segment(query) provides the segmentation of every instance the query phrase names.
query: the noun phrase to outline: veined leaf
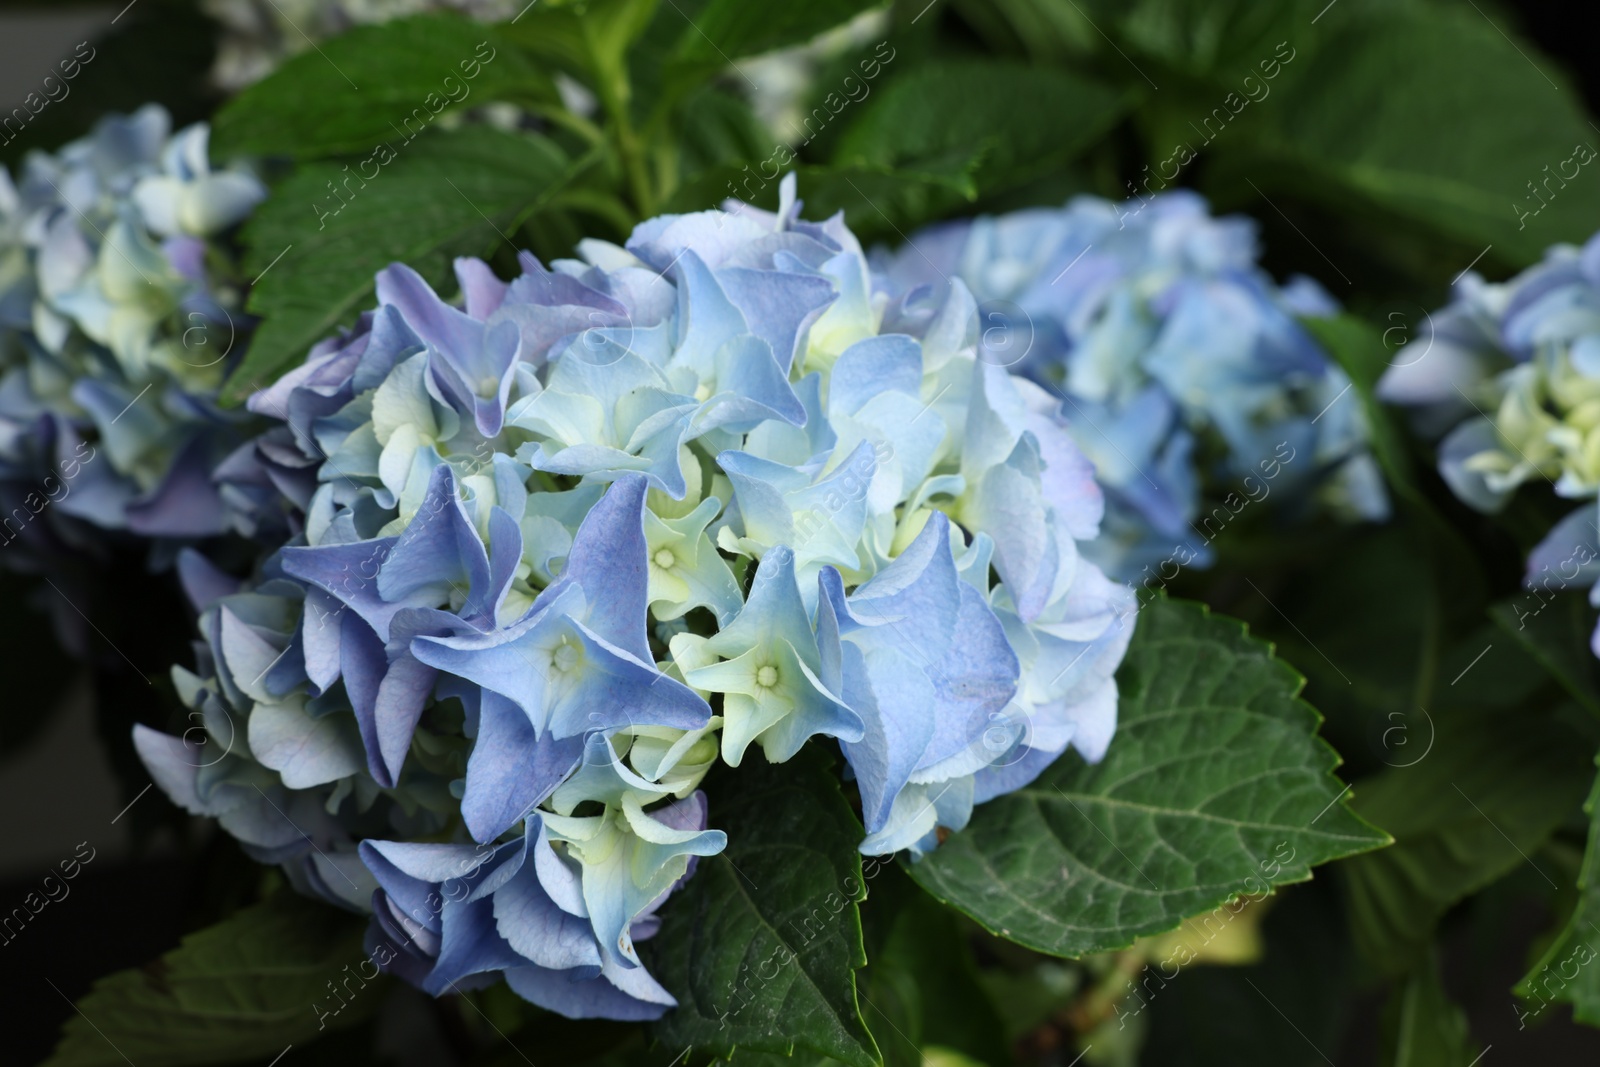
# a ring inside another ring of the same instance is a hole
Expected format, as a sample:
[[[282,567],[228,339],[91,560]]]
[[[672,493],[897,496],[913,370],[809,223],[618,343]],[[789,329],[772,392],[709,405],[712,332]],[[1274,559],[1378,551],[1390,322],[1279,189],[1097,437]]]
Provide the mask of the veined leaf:
[[[1413,968],[1425,951],[1438,918],[1452,905],[1522,865],[1583,799],[1593,770],[1580,738],[1551,714],[1455,708],[1430,718],[1431,748],[1406,757],[1406,763],[1363,781],[1355,806],[1362,815],[1395,836],[1394,847],[1342,864],[1347,886],[1351,929],[1357,946],[1376,966],[1394,973]]]
[[[375,970],[362,948],[363,921],[333,907],[281,892],[187,938],[175,949],[145,967],[118,972],[99,980],[78,1004],[47,1067],[109,1067],[132,1062],[144,1067],[214,1064],[281,1054],[286,1045],[306,1043],[324,1029],[358,1023],[376,1009],[383,995],[365,969]],[[345,991],[344,998],[334,998],[328,983]]]
[[[1529,1022],[1553,1002],[1566,1002],[1572,1004],[1574,1019],[1593,1026],[1600,1026],[1600,966],[1595,959],[1600,953],[1600,820],[1600,777],[1597,777],[1583,809],[1591,821],[1588,841],[1578,880],[1578,901],[1563,930],[1513,991],[1527,1003]]]
[[[1270,197],[1279,191],[1355,214],[1381,214],[1474,249],[1493,245],[1493,256],[1513,265],[1534,262],[1553,241],[1581,241],[1593,231],[1600,207],[1600,141],[1554,63],[1534,61],[1481,12],[1430,5],[1425,11],[1397,10],[1345,19],[1336,8],[1325,25],[1328,35],[1313,53],[1292,63],[1270,98],[1248,109],[1246,129],[1227,129],[1217,140],[1217,167],[1208,174],[1208,187],[1222,190],[1256,180]],[[1472,136],[1456,135],[1460,116],[1472,116]]]
[[[324,162],[305,165],[277,187],[248,224],[246,271],[257,275],[248,310],[263,317],[244,360],[227,385],[229,399],[238,400],[304,358],[310,347],[340,325],[351,321],[373,289],[374,272],[395,261],[407,262],[436,284],[444,281],[451,253],[473,247],[480,251],[501,240],[513,219],[534,210],[560,187],[570,172],[568,162],[556,146],[539,136],[472,127],[453,133],[431,133],[412,142],[396,137],[387,146],[388,162],[376,155],[353,167]]]
[[[216,115],[213,134],[213,149],[220,158],[241,154],[311,159],[346,153],[370,154],[379,144],[412,137],[449,109],[499,100],[556,102],[559,98],[548,76],[515,47],[509,47],[494,28],[448,12],[356,28],[290,59],[272,75],[243,91]]]
[[[978,807],[969,825],[912,868],[919,884],[1001,936],[1053,955],[1074,956],[1128,946],[1135,938],[1175,928],[1182,920],[1275,885],[1304,880],[1318,863],[1385,845],[1387,837],[1349,811],[1334,771],[1337,754],[1315,735],[1321,717],[1297,696],[1304,679],[1235,621],[1212,616],[1203,605],[1157,600],[1145,608],[1120,673],[1119,727],[1105,760],[1091,767],[1069,753],[1029,786]]]
[[[884,6],[883,0],[813,0],[809,3],[752,4],[745,0],[710,0],[691,18],[680,10],[682,25],[672,64],[688,68],[719,69],[740,58],[805,43],[827,30],[844,23],[866,11]]]
[[[835,154],[835,164],[918,169],[947,169],[951,159],[972,161],[974,188],[983,195],[1018,186],[1073,159],[1119,121],[1133,101],[1132,93],[1121,92],[1064,70],[993,61],[966,60],[923,64],[894,74],[862,108],[843,133]]]
[[[695,875],[664,912],[662,932],[647,943],[650,970],[680,1003],[654,1027],[663,1044],[722,1054],[741,1049],[785,1055],[802,1048],[857,1067],[876,1067],[880,1057],[858,1009],[856,971],[866,963],[858,906],[866,892],[858,846],[864,834],[825,758],[811,748],[782,766],[757,765],[721,778],[709,792],[711,825],[726,829],[729,844],[725,853],[701,861]]]

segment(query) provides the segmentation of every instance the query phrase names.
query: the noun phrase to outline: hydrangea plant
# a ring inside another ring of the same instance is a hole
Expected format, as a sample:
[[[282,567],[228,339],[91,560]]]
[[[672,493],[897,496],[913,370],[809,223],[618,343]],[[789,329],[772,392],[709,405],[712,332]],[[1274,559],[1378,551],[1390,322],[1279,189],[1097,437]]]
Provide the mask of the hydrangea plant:
[[[304,507],[302,529],[243,589],[216,572],[190,583],[203,605],[199,670],[174,672],[197,725],[184,739],[138,727],[134,738],[156,782],[185,809],[217,818],[260,861],[281,864],[298,888],[371,913],[372,958],[434,994],[503,978],[522,997],[565,1015],[652,1019],[674,1002],[643,968],[633,944],[655,932],[663,900],[726,842],[701,784],[715,763],[785,762],[815,738],[837,741],[862,797],[865,854],[924,851],[966,823],[975,805],[1028,783],[1070,746],[1098,761],[1116,730],[1116,669],[1132,633],[1133,595],[1079,554],[1098,532],[1103,498],[1054,397],[982,356],[977,304],[959,282],[939,301],[888,296],[843,221],[802,222],[791,176],[776,215],[743,206],[647,220],[623,247],[595,240],[547,267],[524,252],[519,277],[503,282],[481,260],[456,260],[460,304],[445,303],[410,267],[395,263],[376,277],[378,307],[249,404],[283,422],[223,476],[269,474]]]
[[[244,440],[244,419],[213,404],[225,362],[245,322],[239,312],[242,284],[224,236],[266,195],[261,183],[243,167],[212,168],[204,124],[172,133],[168,113],[153,104],[127,116],[107,116],[89,135],[55,152],[29,154],[15,179],[0,168],[0,486],[4,491],[4,537],[46,554],[62,540],[74,548],[94,547],[102,538],[81,525],[151,538],[185,539],[222,533],[230,521],[209,473],[226,451]]]
[[[1059,209],[1042,208],[940,224],[920,233],[883,265],[900,290],[964,283],[980,304],[983,358],[1014,368],[1063,398],[1073,439],[1091,460],[1107,495],[1106,532],[1088,551],[1109,573],[1132,580],[1166,561],[1205,567],[1214,557],[1209,544],[1234,513],[1274,491],[1303,498],[1314,493],[1333,513],[1347,518],[1382,519],[1389,509],[1379,470],[1368,452],[1359,405],[1344,398],[1351,382],[1297,319],[1330,315],[1338,308],[1321,286],[1301,275],[1280,288],[1258,265],[1254,223],[1241,217],[1212,218],[1202,197],[1183,190],[1122,204],[1081,196]]]
[[[1438,471],[1459,500],[1489,515],[1501,511],[1522,484],[1547,481],[1558,496],[1585,502],[1561,520],[1530,554],[1525,582],[1549,593],[1600,580],[1600,514],[1594,501],[1600,494],[1600,239],[1597,235],[1581,248],[1560,244],[1548,250],[1543,261],[1503,283],[1490,283],[1470,271],[1455,284],[1452,304],[1430,316],[1430,331],[1419,355],[1396,360],[1378,384],[1379,397],[1412,408],[1420,429],[1429,436],[1439,436]],[[1591,645],[1600,656],[1599,629]],[[1600,588],[1590,598],[1600,604]]]

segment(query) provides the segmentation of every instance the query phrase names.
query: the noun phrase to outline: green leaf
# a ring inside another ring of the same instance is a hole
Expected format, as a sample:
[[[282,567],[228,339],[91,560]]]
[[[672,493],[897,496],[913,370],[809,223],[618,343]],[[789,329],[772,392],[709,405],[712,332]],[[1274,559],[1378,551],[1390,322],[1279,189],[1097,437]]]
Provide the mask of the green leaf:
[[[665,911],[662,932],[647,943],[649,970],[680,1002],[654,1028],[664,1045],[726,1055],[738,1049],[787,1055],[801,1048],[859,1067],[876,1067],[880,1057],[858,1009],[856,971],[866,964],[858,906],[866,891],[858,846],[865,832],[842,794],[835,771],[813,746],[783,766],[749,765],[706,789],[712,799],[711,824],[726,830],[729,844],[725,853],[701,861],[696,874]]]
[[[972,171],[975,189],[983,195],[1019,186],[1072,160],[1119,121],[1133,101],[1133,97],[1064,70],[985,60],[929,62],[894,73],[845,130],[835,153],[834,164],[946,171],[957,161]]]
[[[1453,709],[1447,713],[1438,710],[1410,727],[1415,735],[1427,728],[1429,737],[1417,737],[1418,753],[1405,752],[1405,763],[1363,781],[1354,805],[1361,815],[1394,835],[1392,848],[1343,863],[1353,937],[1359,950],[1377,967],[1393,974],[1412,968],[1424,953],[1438,919],[1451,906],[1523,864],[1582,800],[1592,774],[1586,746],[1574,731],[1546,712]]]
[[[1399,494],[1413,501],[1421,499],[1402,430],[1392,409],[1378,401],[1375,394],[1377,382],[1392,363],[1411,359],[1414,355],[1401,346],[1401,359],[1395,360],[1395,350],[1385,343],[1386,337],[1367,322],[1352,315],[1342,313],[1334,316],[1301,318],[1300,323],[1327,351],[1351,380],[1354,397],[1341,398],[1334,403],[1354,402],[1360,405],[1367,428],[1369,444],[1385,475],[1386,482]]]
[[[1383,769],[1382,758],[1400,759],[1389,751],[1425,732],[1393,728],[1421,724],[1417,701],[1431,702],[1425,693],[1438,674],[1437,596],[1431,568],[1417,565],[1425,550],[1413,524],[1392,523],[1353,530],[1291,579],[1261,590],[1270,601],[1246,587],[1245,593],[1255,601],[1240,604],[1260,611],[1258,627],[1265,632],[1274,626],[1277,651],[1307,674],[1310,697],[1326,720],[1321,732],[1349,763],[1345,773],[1352,779]],[[1386,610],[1373,612],[1373,605],[1382,603]]]
[[[920,1067],[930,1046],[964,1054],[981,1063],[1001,1065],[1011,1061],[1004,1022],[981,981],[968,941],[964,920],[926,894],[908,877],[902,865],[886,857],[872,860],[864,867],[870,895],[862,910],[869,962],[862,983],[863,1014],[889,1067]]]
[[[707,86],[694,91],[684,101],[676,118],[680,134],[674,148],[685,173],[694,174],[715,167],[731,169],[772,150],[771,136],[745,100],[737,94],[717,86]]]
[[[454,133],[437,132],[410,142],[395,137],[392,158],[367,183],[354,171],[332,163],[306,164],[276,188],[248,224],[246,272],[257,275],[248,310],[263,317],[241,366],[228,381],[227,397],[236,401],[303,359],[311,346],[354,316],[373,291],[375,272],[396,260],[410,264],[436,285],[444,283],[451,253],[471,248],[482,251],[500,242],[516,218],[536,210],[571,174],[566,158],[552,143],[536,135],[507,133],[484,127],[470,127]]]
[[[1562,930],[1513,991],[1528,1004],[1526,1013],[1518,1011],[1524,1023],[1534,1020],[1553,1002],[1571,1003],[1575,1020],[1594,1026],[1600,1026],[1600,966],[1594,966],[1600,947],[1600,817],[1600,777],[1597,777],[1583,808],[1590,821],[1587,845],[1578,878],[1578,901]]]
[[[1293,61],[1272,93],[1216,137],[1217,168],[1208,174],[1208,188],[1244,188],[1248,177],[1267,193],[1315,200],[1348,214],[1413,225],[1472,249],[1493,245],[1495,256],[1512,263],[1533,262],[1552,241],[1582,241],[1600,216],[1600,159],[1569,165],[1570,179],[1552,178],[1580,145],[1600,146],[1600,140],[1554,62],[1504,36],[1502,29],[1479,11],[1431,5],[1415,11],[1393,10],[1346,19],[1336,9],[1319,29],[1327,34],[1313,53]],[[1461,134],[1463,116],[1470,121],[1471,136]]]
[[[1261,68],[1262,61],[1271,60],[1280,43],[1301,52],[1321,46],[1315,31],[1305,31],[1312,17],[1326,13],[1330,20],[1317,26],[1350,22],[1403,9],[1416,10],[1429,0],[1341,0],[1335,13],[1329,13],[1318,0],[1134,0],[1092,0],[1084,5],[1118,39],[1129,54],[1154,60],[1158,65],[1152,73],[1163,74],[1161,67],[1229,89],[1237,89],[1244,76],[1276,68],[1271,65]],[[1095,41],[1103,53],[1111,47],[1104,37]],[[1078,3],[1074,0],[1044,0],[1045,4]]]
[[[919,1012],[919,1040],[924,1052],[930,1045],[961,1052],[985,1064],[1005,1064],[1009,1052],[1003,1039],[1003,1023],[979,980],[970,950],[963,938],[956,916],[923,894],[898,917],[890,939],[878,961],[869,968],[869,989],[876,985],[874,968],[886,973],[898,972],[905,986],[915,991]],[[880,1047],[896,1040],[893,1035],[883,1034]]]
[[[919,884],[1001,936],[1053,955],[1074,956],[1128,946],[1138,937],[1173,929],[1184,919],[1270,885],[1304,880],[1318,863],[1384,845],[1387,838],[1347,810],[1336,778],[1337,754],[1316,736],[1319,714],[1296,696],[1304,679],[1235,621],[1212,616],[1203,605],[1158,600],[1145,607],[1119,676],[1119,729],[1103,762],[1092,767],[1069,753],[1029,786],[978,807],[970,824],[912,869]]]
[[[886,165],[862,164],[798,168],[798,184],[809,218],[825,218],[843,210],[847,224],[863,241],[892,240],[897,244],[921,224],[949,211],[951,205],[969,202],[977,192],[972,180],[973,161],[952,157],[942,161],[928,161],[916,166],[891,167]]]
[[[1240,77],[1252,72],[1252,66],[1261,59],[1271,59],[1275,45],[1286,38],[1299,36],[1301,14],[1296,4],[1279,0],[1142,0],[1131,5],[1100,3],[1103,12],[1120,20],[1120,36],[1134,52],[1160,59],[1193,75],[1216,75],[1221,78],[1237,69]]]
[[[288,1045],[307,1043],[323,1029],[348,1026],[366,1018],[378,1005],[384,992],[357,974],[367,957],[362,947],[363,921],[341,910],[283,891],[185,939],[177,948],[145,967],[118,972],[97,981],[65,1026],[61,1041],[46,1067],[108,1067],[132,1062],[144,1067],[170,1067],[273,1057]],[[340,1003],[328,990],[330,981],[342,990],[345,1008],[333,1014]]]
[[[1594,627],[1591,610],[1585,595],[1575,592],[1559,595],[1548,601],[1536,591],[1528,590],[1509,601],[1494,605],[1490,610],[1491,617],[1498,626],[1517,641],[1529,655],[1548,671],[1574,699],[1593,715],[1600,716],[1600,686],[1596,679],[1596,659],[1590,648],[1590,634]]]
[[[1396,988],[1384,1013],[1385,1067],[1469,1067],[1477,1053],[1469,1033],[1466,1015],[1460,1007],[1450,1000],[1441,983],[1436,962],[1430,953]]]
[[[1025,56],[1039,62],[1061,64],[1082,59],[1104,45],[1105,40],[1097,31],[1093,20],[1080,5],[1068,0],[950,0],[950,8],[957,12],[974,34],[989,43],[991,52]]]
[[[1317,339],[1351,380],[1352,395],[1334,403],[1360,403],[1369,445],[1385,477],[1385,483],[1404,508],[1416,516],[1433,549],[1428,555],[1441,587],[1464,614],[1477,615],[1485,595],[1481,560],[1455,525],[1443,516],[1421,488],[1403,429],[1394,409],[1382,403],[1375,394],[1378,381],[1391,366],[1426,359],[1435,340],[1431,335],[1409,344],[1397,334],[1392,345],[1389,331],[1382,332],[1364,320],[1346,313],[1334,316],[1301,319],[1301,324]]]
[[[914,227],[975,196],[969,160],[953,159],[942,162],[942,169],[893,168],[881,165],[809,166],[783,167],[796,173],[799,192],[808,218],[824,218],[843,210],[847,224],[865,244],[879,239],[900,243]],[[678,189],[664,207],[665,211],[699,211],[721,205],[728,197],[774,211],[778,205],[779,170],[769,178],[764,175],[766,165],[724,165],[704,171]]]
[[[635,58],[627,53],[640,46],[640,37],[655,24],[664,24],[669,15],[677,29],[684,17],[652,0],[543,0],[526,8],[514,21],[496,25],[496,32],[538,60],[541,65],[561,70],[594,85],[604,77],[620,75],[625,61]],[[674,0],[676,4],[694,6],[689,0]]]
[[[710,0],[691,18],[679,11],[682,28],[673,64],[691,69],[720,69],[740,58],[805,43],[827,30],[848,21],[865,11],[884,6],[884,0],[813,0],[807,3],[752,4],[744,0]]]
[[[547,75],[491,28],[450,12],[357,28],[290,59],[271,76],[245,90],[217,114],[212,138],[216,155],[290,156],[308,160],[345,153],[371,154],[378,144],[412,137],[450,109],[501,100],[555,101],[559,98]]]

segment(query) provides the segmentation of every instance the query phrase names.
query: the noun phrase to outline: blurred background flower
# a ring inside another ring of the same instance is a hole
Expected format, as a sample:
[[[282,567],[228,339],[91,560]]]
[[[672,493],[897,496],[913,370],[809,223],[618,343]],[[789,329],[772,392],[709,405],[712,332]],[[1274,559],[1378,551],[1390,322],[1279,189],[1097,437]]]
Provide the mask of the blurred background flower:
[[[1020,371],[1059,393],[1073,435],[1108,489],[1107,537],[1088,548],[1093,558],[1118,578],[1135,582],[1169,560],[1204,568],[1215,559],[1209,543],[1245,504],[1278,493],[1274,507],[1302,513],[1313,505],[1343,521],[1382,520],[1390,511],[1381,475],[1367,448],[1360,405],[1346,397],[1351,382],[1296,319],[1332,315],[1338,307],[1318,284],[1302,275],[1281,288],[1258,265],[1255,225],[1243,217],[1212,218],[1203,199],[1183,190],[1124,203],[1079,197],[1061,209],[1030,209],[1003,216],[942,224],[917,235],[881,267],[891,286],[900,291],[962,279],[979,302],[984,360]]]

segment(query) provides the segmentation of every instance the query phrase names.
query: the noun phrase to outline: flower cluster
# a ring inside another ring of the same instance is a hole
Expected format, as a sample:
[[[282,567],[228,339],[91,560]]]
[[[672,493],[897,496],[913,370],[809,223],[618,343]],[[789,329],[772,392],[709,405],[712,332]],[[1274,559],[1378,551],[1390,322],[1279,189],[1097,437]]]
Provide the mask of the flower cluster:
[[[1429,317],[1428,340],[1408,347],[1380,381],[1377,392],[1385,401],[1416,407],[1425,428],[1438,432],[1455,423],[1440,445],[1440,473],[1460,499],[1482,512],[1498,512],[1522,483],[1547,479],[1566,498],[1593,498],[1600,490],[1600,240],[1597,236],[1581,250],[1564,244],[1550,249],[1542,263],[1503,283],[1488,283],[1471,271],[1456,284],[1452,304]],[[1408,355],[1413,346],[1424,349],[1418,357]]]
[[[1185,563],[1208,564],[1211,540],[1248,499],[1264,499],[1263,471],[1290,473],[1276,488],[1315,498],[1343,518],[1382,518],[1389,508],[1379,472],[1369,453],[1359,404],[1343,396],[1351,383],[1296,319],[1335,313],[1332,298],[1303,276],[1280,288],[1257,266],[1254,225],[1244,217],[1211,218],[1203,199],[1185,190],[1122,205],[1079,196],[1062,209],[1035,209],[932,226],[882,265],[901,290],[961,280],[977,298],[981,311],[980,358],[1028,375],[1063,396],[1074,440],[1091,459],[1107,495],[1106,532],[1088,551],[1111,574],[1131,580],[1176,549]]]
[[[1524,482],[1549,481],[1557,495],[1586,502],[1559,523],[1529,557],[1527,583],[1549,590],[1600,579],[1597,499],[1600,495],[1600,238],[1597,234],[1582,249],[1562,244],[1548,250],[1544,261],[1504,283],[1489,283],[1471,271],[1455,284],[1452,304],[1429,317],[1429,338],[1405,349],[1377,385],[1380,398],[1413,408],[1419,427],[1428,437],[1443,434],[1438,453],[1439,472],[1458,498],[1480,512],[1497,513]],[[1599,630],[1592,644],[1600,656]]]
[[[977,304],[959,283],[941,300],[890,298],[842,221],[801,222],[791,175],[776,215],[740,206],[643,222],[624,247],[593,240],[547,267],[524,252],[519,277],[502,282],[480,260],[457,260],[458,307],[400,263],[377,275],[378,308],[250,403],[283,424],[260,439],[251,461],[304,506],[303,530],[242,590],[191,556],[188,585],[203,608],[201,670],[176,674],[198,724],[186,740],[139,729],[136,740],[153,776],[179,804],[217,818],[263,861],[282,863],[302,889],[373,911],[372,939],[393,969],[432,993],[502,978],[525,999],[572,1016],[654,1018],[674,1002],[644,969],[634,945],[658,928],[657,908],[725,840],[702,784],[714,766],[787,761],[814,737],[837,741],[860,792],[866,854],[926,850],[966,823],[975,804],[1028,783],[1069,746],[1097,761],[1116,729],[1116,670],[1132,631],[1133,595],[1079,555],[1101,521],[1102,495],[1053,398],[979,356]]]
[[[213,170],[207,154],[208,130],[201,124],[171,134],[168,113],[152,104],[129,116],[108,116],[86,137],[52,154],[31,153],[15,180],[0,168],[0,488],[5,544],[20,539],[42,553],[60,539],[82,547],[101,540],[78,524],[154,538],[192,538],[221,533],[228,519],[209,473],[228,448],[243,440],[242,417],[222,412],[211,402],[236,332],[240,285],[220,236],[246,216],[266,193],[255,177],[241,169]]]

